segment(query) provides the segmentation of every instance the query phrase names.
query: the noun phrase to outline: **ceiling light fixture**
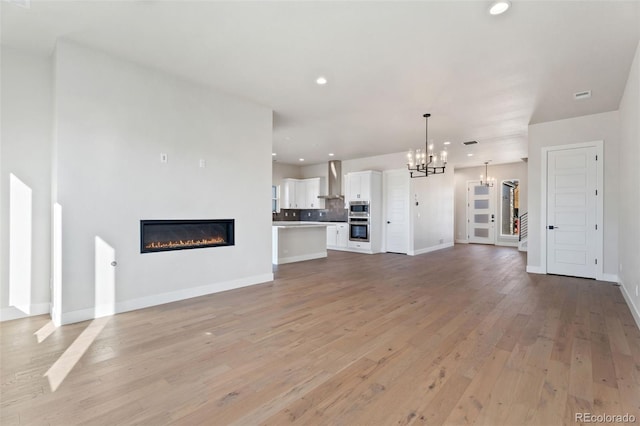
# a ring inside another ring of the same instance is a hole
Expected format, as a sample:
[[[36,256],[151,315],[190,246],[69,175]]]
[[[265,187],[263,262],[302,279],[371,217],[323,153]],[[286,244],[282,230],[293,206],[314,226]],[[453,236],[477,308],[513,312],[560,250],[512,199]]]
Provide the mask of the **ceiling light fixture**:
[[[276,156],[277,155],[274,151],[274,153],[272,153],[272,156]]]
[[[327,154],[331,157],[332,157],[336,154],[332,153]]]
[[[471,153],[468,153],[467,156],[469,157],[471,157],[475,154]]]
[[[484,161],[485,167],[485,173],[484,175],[480,174],[480,185],[482,186],[489,187],[493,187],[495,182],[495,178],[491,177],[488,176],[488,161],[486,161],[485,163]],[[483,181],[483,177],[487,177],[485,181]]]
[[[499,1],[494,1],[491,5],[489,9],[489,13],[492,15],[499,15],[505,12],[510,8],[511,4],[511,2],[507,0],[497,0]]]
[[[305,161],[304,158],[300,158],[299,160],[300,162],[304,162]]]
[[[423,152],[421,149],[411,150],[407,154],[408,161],[407,165],[411,178],[426,177],[433,174],[439,174],[444,173],[447,161],[447,151],[441,151],[439,159],[433,152],[433,142],[429,146],[428,133],[428,118],[432,115],[427,113],[422,116],[425,118],[425,148]],[[413,176],[415,172],[417,176]]]
[[[327,79],[323,76],[321,76],[316,79],[316,83],[319,85],[325,85],[327,83]]]
[[[450,141],[446,141],[442,144],[446,145],[450,145],[451,142]]]

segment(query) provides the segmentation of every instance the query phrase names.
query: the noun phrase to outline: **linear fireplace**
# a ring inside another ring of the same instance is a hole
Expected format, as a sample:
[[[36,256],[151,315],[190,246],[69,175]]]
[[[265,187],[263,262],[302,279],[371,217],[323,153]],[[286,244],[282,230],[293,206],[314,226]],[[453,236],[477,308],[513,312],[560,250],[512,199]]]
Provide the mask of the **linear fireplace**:
[[[141,253],[201,248],[224,246],[234,246],[234,219],[217,219],[213,220],[140,220],[140,247]]]

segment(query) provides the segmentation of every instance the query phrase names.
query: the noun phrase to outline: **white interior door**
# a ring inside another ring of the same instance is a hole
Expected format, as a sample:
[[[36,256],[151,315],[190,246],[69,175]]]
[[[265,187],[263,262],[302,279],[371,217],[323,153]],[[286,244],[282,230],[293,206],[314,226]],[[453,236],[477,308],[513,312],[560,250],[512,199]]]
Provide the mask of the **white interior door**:
[[[479,181],[470,181],[467,185],[467,198],[468,202],[467,215],[467,238],[470,243],[491,244],[495,244],[495,205],[494,188],[481,185]]]
[[[386,245],[385,252],[403,253],[407,254],[409,246],[409,176],[405,169],[398,171],[390,171],[384,173],[384,193],[385,217]]]
[[[597,268],[596,248],[597,232],[597,148],[593,147],[570,149],[547,152],[547,273],[592,278],[596,278]]]

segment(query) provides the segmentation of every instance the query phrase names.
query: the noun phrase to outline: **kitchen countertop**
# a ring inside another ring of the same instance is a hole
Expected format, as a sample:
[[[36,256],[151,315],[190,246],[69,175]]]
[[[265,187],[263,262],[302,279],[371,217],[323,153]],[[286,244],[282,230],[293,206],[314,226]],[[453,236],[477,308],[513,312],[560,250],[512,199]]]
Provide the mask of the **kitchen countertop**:
[[[342,224],[347,224],[347,222],[322,222],[300,221],[276,221],[272,222],[272,226],[285,228],[288,227],[301,227],[322,226],[328,226]]]
[[[283,221],[279,222],[273,222],[272,225],[273,227],[282,228],[299,228],[320,227],[325,227],[331,224],[328,222],[309,222],[287,221]]]

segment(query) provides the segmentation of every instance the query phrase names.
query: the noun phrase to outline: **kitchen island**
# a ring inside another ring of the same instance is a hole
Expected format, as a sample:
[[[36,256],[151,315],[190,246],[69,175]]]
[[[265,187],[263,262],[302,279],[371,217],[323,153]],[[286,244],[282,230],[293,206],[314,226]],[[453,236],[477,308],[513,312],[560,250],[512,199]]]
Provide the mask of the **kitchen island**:
[[[272,229],[272,263],[277,265],[327,257],[327,237],[326,229],[328,224],[313,222],[288,222],[273,222]]]

